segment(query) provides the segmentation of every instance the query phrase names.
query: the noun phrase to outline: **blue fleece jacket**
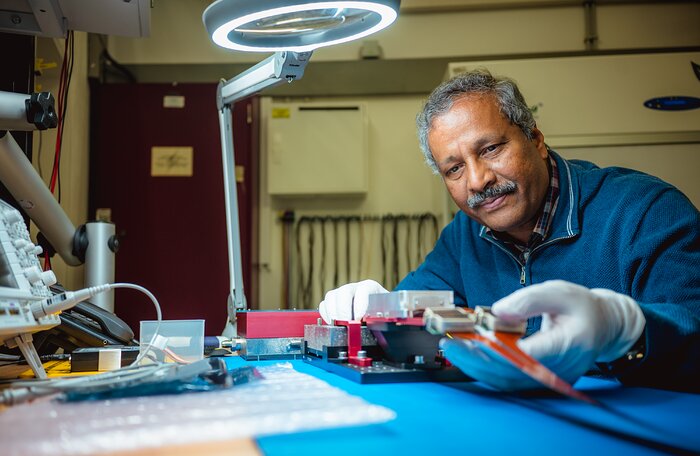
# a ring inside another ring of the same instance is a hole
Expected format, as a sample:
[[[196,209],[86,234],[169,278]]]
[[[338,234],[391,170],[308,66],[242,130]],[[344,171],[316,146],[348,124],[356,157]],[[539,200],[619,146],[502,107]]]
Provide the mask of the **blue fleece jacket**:
[[[522,287],[554,279],[561,279],[591,288],[607,288],[630,296],[638,302],[646,318],[646,355],[642,363],[616,363],[612,373],[625,383],[679,389],[700,390],[700,216],[697,209],[679,190],[657,178],[637,171],[615,167],[601,169],[589,162],[563,159],[553,152],[558,165],[560,181],[560,198],[548,238],[531,252],[523,265],[503,244],[486,235],[484,227],[460,212],[442,232],[434,249],[416,271],[410,273],[398,284],[397,289],[411,290],[430,289],[452,289],[457,305],[487,306]],[[528,322],[529,334],[539,328],[540,318]]]

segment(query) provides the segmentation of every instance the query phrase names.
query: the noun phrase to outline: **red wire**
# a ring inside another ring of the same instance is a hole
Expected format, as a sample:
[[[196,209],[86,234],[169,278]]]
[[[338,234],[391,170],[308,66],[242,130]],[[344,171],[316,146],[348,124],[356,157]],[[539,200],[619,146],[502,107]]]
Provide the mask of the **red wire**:
[[[69,55],[69,49],[70,33],[65,41],[63,62],[62,63],[59,84],[57,106],[57,110],[58,122],[54,161],[49,188],[52,194],[54,193],[58,176],[61,150],[61,143],[64,123],[63,110],[66,95]]]
[[[57,100],[57,132],[54,159],[49,188],[52,194],[54,193],[58,176],[60,159],[62,136],[64,123],[63,112],[63,108],[67,92],[67,84],[69,60],[73,56],[69,56],[69,41],[72,39],[70,33],[65,40],[64,56],[61,68]],[[43,270],[50,270],[52,266],[50,257],[47,251],[44,257],[44,261]]]

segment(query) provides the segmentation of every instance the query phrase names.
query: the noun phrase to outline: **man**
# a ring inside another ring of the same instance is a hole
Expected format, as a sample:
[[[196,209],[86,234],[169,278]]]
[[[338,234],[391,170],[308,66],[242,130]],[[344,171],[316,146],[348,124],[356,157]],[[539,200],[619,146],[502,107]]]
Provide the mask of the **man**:
[[[527,336],[519,342],[520,347],[572,383],[596,363],[625,383],[680,389],[700,389],[700,215],[690,201],[674,187],[652,176],[621,168],[599,168],[591,163],[575,160],[567,161],[548,148],[521,93],[512,80],[494,77],[486,70],[477,70],[457,77],[439,86],[429,97],[417,119],[420,144],[428,164],[440,176],[461,211],[444,230],[426,261],[399,283],[396,290],[454,290],[456,305],[491,306],[493,314],[508,320],[528,321]],[[472,377],[503,389],[524,389],[537,384],[510,366],[462,340],[442,340],[446,357]],[[387,291],[373,280],[343,286],[327,293],[319,308],[325,320],[360,318],[366,313],[368,294]]]

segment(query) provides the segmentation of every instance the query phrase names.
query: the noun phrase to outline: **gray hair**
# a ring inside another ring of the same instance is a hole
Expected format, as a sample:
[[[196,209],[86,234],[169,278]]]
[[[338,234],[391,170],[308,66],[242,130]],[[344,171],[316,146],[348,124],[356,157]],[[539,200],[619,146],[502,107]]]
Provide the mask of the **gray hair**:
[[[432,126],[433,121],[450,110],[455,101],[462,97],[473,94],[483,95],[490,94],[494,95],[499,105],[500,111],[512,124],[518,126],[529,140],[533,139],[536,123],[531,112],[515,82],[509,78],[493,76],[487,69],[479,68],[459,75],[443,83],[434,90],[428,98],[416,119],[420,146],[426,162],[435,174],[439,174],[439,170],[429,146],[428,139]]]

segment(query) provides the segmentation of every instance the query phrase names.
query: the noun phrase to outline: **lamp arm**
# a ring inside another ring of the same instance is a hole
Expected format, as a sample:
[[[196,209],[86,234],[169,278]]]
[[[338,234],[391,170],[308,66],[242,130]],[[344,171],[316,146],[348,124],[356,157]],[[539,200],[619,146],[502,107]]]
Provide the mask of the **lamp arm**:
[[[237,336],[236,323],[236,311],[246,309],[247,305],[243,287],[241,249],[237,192],[235,176],[235,157],[233,141],[232,112],[233,103],[263,90],[286,82],[289,83],[302,77],[305,68],[312,53],[307,51],[302,53],[279,51],[237,76],[227,81],[221,81],[217,89],[217,107],[219,112],[225,199],[230,288],[227,307],[228,321],[223,333],[224,337],[233,337]]]
[[[219,118],[222,148],[222,159],[224,182],[224,192],[226,208],[225,212],[227,232],[227,243],[229,278],[230,285],[227,308],[230,323],[235,324],[235,314],[237,310],[247,309],[247,305],[243,285],[241,249],[237,192],[235,176],[235,159],[233,146],[232,117],[231,107],[227,103],[219,112]]]
[[[53,97],[49,92],[33,93],[29,95],[0,91],[0,179],[54,249],[69,266],[78,266],[85,263],[85,285],[90,286],[114,282],[114,255],[118,248],[119,242],[115,234],[114,225],[110,223],[92,222],[83,225],[77,230],[8,130],[32,131],[37,129],[42,130],[58,126]],[[114,305],[113,290],[93,298],[93,303],[113,313]]]
[[[231,105],[237,101],[269,88],[285,83],[289,83],[302,78],[305,68],[313,52],[297,52],[279,51],[228,81],[220,83],[217,94],[217,106],[220,110],[225,105]]]
[[[68,265],[77,266],[83,263],[73,254],[75,227],[67,216],[10,133],[6,131],[0,131],[0,180],[6,187],[61,257]]]
[[[36,129],[43,130],[56,127],[57,121],[53,96],[48,92],[25,94],[0,91],[0,180],[39,228],[46,238],[67,264],[75,266],[82,264],[81,260],[73,254],[73,240],[76,229],[66,215],[13,137],[7,130],[31,131]]]

